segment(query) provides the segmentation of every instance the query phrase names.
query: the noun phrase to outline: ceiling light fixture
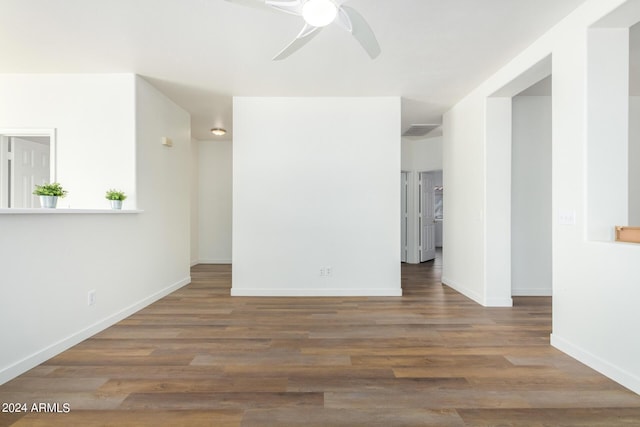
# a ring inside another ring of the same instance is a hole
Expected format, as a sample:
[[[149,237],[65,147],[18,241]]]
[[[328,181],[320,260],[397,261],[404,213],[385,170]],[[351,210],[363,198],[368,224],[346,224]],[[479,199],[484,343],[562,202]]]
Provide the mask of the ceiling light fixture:
[[[328,25],[334,21],[337,15],[338,10],[336,4],[331,0],[307,0],[302,7],[302,14],[305,21],[310,25],[314,27],[323,27]]]
[[[221,128],[212,128],[211,131],[211,133],[217,136],[222,136],[226,134],[227,132],[225,129]]]

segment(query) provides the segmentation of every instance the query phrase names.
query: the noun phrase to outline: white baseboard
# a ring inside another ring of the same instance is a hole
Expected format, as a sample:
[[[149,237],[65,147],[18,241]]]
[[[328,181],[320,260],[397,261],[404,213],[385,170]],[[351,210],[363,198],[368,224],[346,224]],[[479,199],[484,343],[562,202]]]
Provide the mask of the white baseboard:
[[[476,302],[481,305],[485,307],[513,307],[513,302],[510,297],[500,298],[486,298],[482,295],[461,285],[450,279],[446,277],[442,277],[441,281],[444,285],[448,286],[453,289]]]
[[[451,288],[469,298],[481,305],[483,305],[483,296],[479,294],[474,291],[470,290],[454,281],[448,278],[443,276],[440,281],[445,285]]]
[[[523,288],[519,289],[515,288],[512,288],[512,296],[552,296],[552,288]]]
[[[199,259],[196,264],[232,264],[232,260],[230,259]]]
[[[190,263],[190,267],[192,267],[198,264],[199,264],[199,260],[191,260]]]
[[[513,301],[511,297],[506,297],[504,298],[486,298],[483,305],[485,307],[497,308],[504,307],[513,307]]]
[[[555,334],[551,334],[551,345],[572,357],[629,389],[635,393],[640,394],[640,377],[637,376],[619,367],[614,365],[565,339]]]
[[[247,288],[239,289],[232,286],[231,291],[231,296],[256,297],[376,297],[380,296],[391,297],[398,297],[402,296],[402,289],[371,289],[353,290],[337,288],[309,289],[277,289]]]
[[[35,367],[53,357],[122,320],[158,300],[191,282],[191,278],[187,277],[133,304],[87,327],[71,335],[48,346],[39,351],[20,360],[7,367],[0,369],[0,385]]]

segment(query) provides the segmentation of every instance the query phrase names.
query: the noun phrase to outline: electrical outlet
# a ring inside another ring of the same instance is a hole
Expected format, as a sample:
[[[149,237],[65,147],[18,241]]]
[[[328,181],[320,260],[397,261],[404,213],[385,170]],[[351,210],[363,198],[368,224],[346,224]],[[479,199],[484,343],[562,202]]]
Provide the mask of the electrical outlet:
[[[96,291],[94,290],[92,290],[88,292],[87,297],[87,303],[90,307],[91,306],[95,305],[96,301]]]
[[[560,210],[559,213],[559,224],[562,225],[575,225],[576,223],[576,211],[574,210]]]
[[[325,266],[325,272],[327,277],[331,277],[332,275],[332,268],[331,266],[327,266],[326,268]]]
[[[319,271],[320,278],[321,277],[325,277],[326,275],[326,271],[324,267],[321,267]]]

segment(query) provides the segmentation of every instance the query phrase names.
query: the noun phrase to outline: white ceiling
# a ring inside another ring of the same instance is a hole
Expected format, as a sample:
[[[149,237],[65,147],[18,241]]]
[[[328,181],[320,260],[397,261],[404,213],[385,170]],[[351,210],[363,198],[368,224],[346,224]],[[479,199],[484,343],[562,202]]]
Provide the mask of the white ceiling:
[[[0,73],[95,73],[128,72],[140,74],[192,114],[192,133],[196,139],[213,139],[208,129],[216,127],[232,128],[232,96],[402,96],[402,132],[413,123],[441,123],[441,114],[585,0],[348,0],[347,4],[360,12],[374,29],[383,53],[373,62],[350,35],[336,26],[328,27],[305,47],[284,61],[275,62],[270,59],[297,34],[303,24],[299,17],[245,7],[221,0],[0,0]]]

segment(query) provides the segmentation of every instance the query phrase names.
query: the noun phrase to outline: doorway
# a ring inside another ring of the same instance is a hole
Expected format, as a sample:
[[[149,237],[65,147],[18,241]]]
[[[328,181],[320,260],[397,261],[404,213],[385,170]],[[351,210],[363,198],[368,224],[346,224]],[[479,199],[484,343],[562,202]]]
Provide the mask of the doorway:
[[[420,172],[418,175],[418,201],[417,205],[418,211],[418,244],[419,262],[433,261],[436,257],[436,247],[442,247],[443,196],[442,185],[442,171],[436,171]]]

